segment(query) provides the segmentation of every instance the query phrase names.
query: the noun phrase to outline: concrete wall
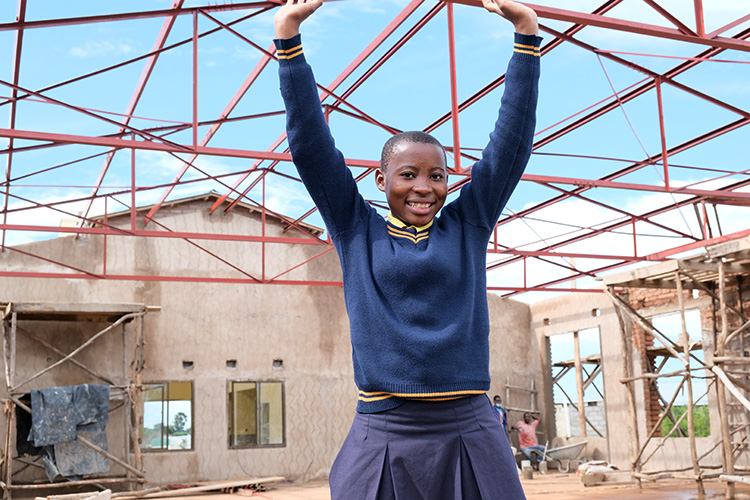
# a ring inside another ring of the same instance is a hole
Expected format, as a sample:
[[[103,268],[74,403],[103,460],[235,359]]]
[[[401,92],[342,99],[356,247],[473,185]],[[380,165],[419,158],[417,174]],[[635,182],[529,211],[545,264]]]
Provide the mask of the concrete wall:
[[[608,437],[599,437],[595,434],[579,437],[552,436],[551,446],[555,447],[580,441],[584,439],[589,442],[582,454],[583,458],[604,459],[625,469],[629,466],[628,439],[623,439],[624,433],[633,425],[629,415],[627,395],[624,386],[618,381],[622,376],[622,350],[620,336],[620,324],[611,301],[603,294],[587,293],[575,293],[531,304],[532,330],[538,344],[546,347],[548,336],[599,327],[602,360],[604,393],[606,404],[606,425]],[[545,356],[544,371],[548,389],[546,393],[548,407],[553,408],[551,384],[551,369],[545,348],[543,352]],[[555,432],[554,414],[550,412],[545,418],[549,429]],[[578,428],[578,420],[573,420],[570,426]],[[575,394],[569,394],[575,401]]]
[[[542,353],[537,338],[531,334],[529,327],[531,323],[531,312],[528,305],[500,297],[494,294],[488,294],[491,326],[490,341],[490,370],[492,381],[489,396],[497,394],[503,398],[503,405],[509,409],[507,417],[509,427],[523,418],[523,412],[511,408],[531,409],[531,399],[535,399],[534,408],[545,414],[547,406],[544,396],[545,388]],[[534,387],[537,392],[533,395],[526,391],[515,389],[509,390],[510,398],[506,397],[506,385],[517,387]],[[542,421],[538,428],[538,437],[543,443],[547,433],[547,421]],[[515,432],[509,432],[510,443],[518,449],[518,440]]]
[[[145,315],[145,357],[144,382],[193,381],[193,451],[144,451],[144,467],[151,485],[250,476],[281,475],[297,481],[325,477],[352,421],[356,404],[356,388],[352,379],[351,350],[342,288],[325,286],[254,285],[178,282],[19,278],[0,279],[0,302],[63,302],[140,303],[161,308]],[[108,237],[106,253],[108,273],[177,276],[247,277],[183,240],[171,239]],[[242,380],[280,380],[284,382],[286,446],[233,450],[228,447],[227,381]],[[526,305],[490,295],[493,393],[504,394],[504,382],[524,383],[534,378],[538,387],[542,387],[542,360],[536,338],[530,335],[531,313]],[[261,234],[259,217],[241,210],[227,215],[206,215],[209,202],[163,209],[159,220],[173,230],[246,234]],[[77,239],[68,237],[26,245],[24,249],[93,272],[103,272],[104,238],[83,235]],[[219,241],[196,241],[214,253],[257,276],[261,275],[260,244]],[[272,276],[321,252],[320,246],[267,245],[266,276]],[[288,274],[287,279],[332,280],[341,279],[336,252],[330,253]],[[58,266],[11,251],[0,253],[0,266],[5,270],[32,270],[64,273]],[[18,354],[36,358],[34,368],[58,359],[37,346],[23,345]],[[82,379],[69,370],[58,373],[54,385],[79,384]],[[110,430],[112,451],[123,446],[124,424]],[[97,357],[105,365],[110,354],[107,346],[94,344],[87,355]],[[295,236],[294,230],[283,234],[281,225],[267,224],[266,234]],[[282,367],[274,367],[274,360],[283,360]],[[112,465],[112,473],[121,473],[119,466]],[[237,360],[233,368],[227,360]]]
[[[587,294],[581,293],[568,295],[536,303],[531,306],[533,331],[539,344],[543,345],[545,336],[596,327],[600,329],[606,417],[608,436],[604,438],[587,436],[588,446],[585,452],[586,457],[606,459],[624,469],[630,468],[631,451],[637,452],[633,418],[629,404],[625,385],[619,381],[624,377],[624,360],[621,333],[623,327],[630,335],[633,325],[626,317],[621,325],[615,310],[609,298],[603,294]],[[650,441],[642,456],[652,455],[642,471],[677,470],[691,467],[690,447],[688,438],[666,438],[656,437]],[[706,454],[700,464],[721,464],[721,446],[708,453],[720,439],[720,428],[716,406],[715,390],[708,393],[712,435],[695,439],[698,456]],[[646,413],[647,408],[643,382],[634,383],[638,444],[642,446],[648,433]],[[640,314],[647,317],[679,311],[673,292],[671,300],[661,301],[657,304],[646,303],[640,308],[634,304]],[[693,298],[686,297],[686,309],[704,309],[710,305],[710,299],[706,297]],[[631,344],[627,347],[631,350],[633,373],[639,374],[642,366],[641,353],[637,347]],[[566,438],[559,434],[553,442],[555,446],[584,439],[579,437]],[[704,328],[703,335],[704,346],[713,346],[713,334]],[[748,457],[742,454],[736,458],[738,464],[744,464]],[[571,425],[576,428],[578,422],[573,418]],[[654,297],[662,291],[651,290]],[[668,400],[672,394],[663,394]],[[547,395],[551,403],[551,391]],[[599,316],[593,314],[598,308]],[[575,411],[571,409],[571,415],[576,415]],[[551,429],[557,428],[552,424]]]

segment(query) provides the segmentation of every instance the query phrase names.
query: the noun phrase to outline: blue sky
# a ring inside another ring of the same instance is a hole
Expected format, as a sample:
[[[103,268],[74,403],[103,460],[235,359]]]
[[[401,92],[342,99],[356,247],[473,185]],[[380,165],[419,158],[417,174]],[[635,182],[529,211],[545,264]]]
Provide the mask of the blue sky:
[[[450,110],[447,22],[445,8],[349,100],[351,104],[399,129],[421,129]],[[26,30],[19,85],[36,90],[149,53],[163,20],[148,19]],[[539,150],[530,163],[526,173],[595,179],[627,165],[619,162],[564,157],[559,154],[615,157],[638,161],[661,150],[654,90]],[[544,57],[537,130],[541,131],[644,79],[644,75],[565,43]],[[344,0],[325,4],[303,27],[305,49],[320,84],[328,85],[408,3],[402,0]],[[101,156],[84,161],[76,160],[105,152],[102,148],[65,146],[15,154],[12,163],[13,194],[40,203],[88,197],[103,163]],[[455,5],[459,100],[468,97],[503,72],[512,49],[511,24],[478,8]],[[262,55],[234,34],[221,31],[199,40],[199,120],[216,119]],[[162,54],[130,124],[142,128],[192,121],[191,47],[189,43]],[[568,200],[527,219],[502,226],[500,236],[503,245],[534,249],[621,216],[580,200]],[[45,92],[45,96],[90,109],[117,122],[127,106],[144,64],[137,62],[103,74]],[[750,128],[745,127],[669,159],[672,185],[694,184],[719,174],[676,166],[750,169],[745,146],[750,140]],[[719,58],[737,63],[706,62],[680,76],[678,81],[744,110],[750,110],[750,52],[726,51]],[[737,119],[738,115],[663,84],[667,140],[669,148]],[[19,104],[16,129],[95,136],[115,132],[115,125],[57,106],[29,100]],[[588,27],[577,38],[604,50],[687,57],[695,56],[704,47]],[[32,20],[169,8],[170,1],[143,0],[124,2],[73,2],[29,1],[26,18]],[[388,133],[361,121],[334,113],[330,123],[338,144],[348,158],[376,159]],[[265,150],[283,129],[283,116],[224,124],[209,146]],[[461,147],[482,149],[496,116],[500,88],[460,115]],[[272,61],[230,116],[241,116],[282,110],[275,65]],[[305,213],[311,205],[302,185],[279,176],[269,176],[266,197],[268,207],[293,217]],[[679,200],[679,196],[599,189],[588,192],[587,196],[637,214]],[[171,182],[182,163],[173,156],[143,152],[137,154],[137,185],[144,187]],[[743,1],[714,0],[704,3],[706,28],[709,32],[749,12]],[[641,0],[626,0],[608,14],[612,17],[672,27],[668,22]],[[632,251],[632,236],[625,234],[599,237],[566,248],[570,251],[626,253]],[[509,215],[551,197],[556,192],[532,183],[521,182],[505,210]],[[273,11],[235,25],[238,32],[266,49],[271,44]],[[130,186],[130,153],[118,152],[104,182],[104,192],[119,192]],[[638,222],[640,255],[681,243],[658,228]],[[214,157],[198,159],[196,166],[213,175],[243,171],[253,163],[247,160]],[[9,223],[56,225],[68,215],[42,209],[10,214]],[[747,208],[722,206],[718,208],[724,234],[747,228]],[[658,222],[696,235],[699,230],[692,208],[660,217]],[[490,274],[490,283],[500,286],[521,286],[523,266],[513,264]],[[529,283],[566,275],[568,270],[529,260]],[[10,81],[14,33],[1,31],[0,52],[6,55],[0,70],[0,79]],[[690,26],[694,26],[691,0],[664,0],[659,2]],[[660,73],[680,62],[674,59],[619,55]],[[210,180],[176,188],[171,199],[226,188]],[[661,184],[660,164],[622,178],[623,182]],[[536,3],[588,13],[598,6],[599,1],[549,1]],[[192,17],[179,16],[167,44],[191,37]],[[9,245],[57,235],[52,233],[9,232]],[[436,3],[425,2],[389,42],[400,36]],[[138,194],[137,205],[153,204],[162,190],[147,190]],[[13,1],[0,4],[0,23],[15,19]],[[384,201],[367,178],[360,184],[364,197]],[[383,47],[339,89],[345,89],[384,52]],[[446,144],[452,144],[450,123],[433,133]],[[234,11],[211,14],[228,23],[248,12]],[[694,187],[708,189],[748,177],[744,175]],[[21,179],[17,177],[72,161],[71,165]],[[190,143],[189,131],[168,136],[172,141]],[[547,298],[550,294],[538,293],[521,296],[526,302]],[[201,16],[198,27],[202,31],[215,27],[213,22]],[[73,215],[82,210],[82,203],[69,203],[64,209]],[[0,107],[2,126],[7,127],[9,106]],[[547,25],[562,32],[568,24],[542,20]],[[582,269],[606,263],[577,260]],[[10,208],[26,206],[27,202],[11,197]],[[120,210],[128,207],[129,194],[119,197]],[[725,33],[726,37],[750,26],[747,22]],[[597,286],[591,279],[579,281],[578,287]],[[202,175],[191,169],[184,179],[198,178]],[[279,172],[293,173],[289,164],[278,167]],[[10,89],[0,85],[0,96],[7,97]],[[96,202],[92,214],[101,213],[103,206]],[[185,7],[205,4],[187,1]],[[317,216],[307,222],[321,225]],[[199,138],[209,129],[201,126]]]

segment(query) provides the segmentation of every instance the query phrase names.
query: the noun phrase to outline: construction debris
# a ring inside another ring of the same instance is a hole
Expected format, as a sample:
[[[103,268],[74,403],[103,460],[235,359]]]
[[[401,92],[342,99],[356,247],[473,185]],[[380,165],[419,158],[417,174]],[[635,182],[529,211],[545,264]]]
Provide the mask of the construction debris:
[[[628,471],[620,471],[617,466],[610,464],[605,461],[590,461],[579,466],[577,472],[579,474],[581,483],[585,486],[592,486],[604,483],[628,483],[632,482],[632,474]]]
[[[92,492],[57,495],[51,495],[44,497],[36,497],[35,500],[117,500],[143,499],[175,497],[208,492],[232,492],[237,489],[243,490],[265,491],[265,484],[286,481],[284,476],[271,476],[256,478],[244,478],[231,480],[191,483],[191,486],[174,486],[150,488],[146,490],[120,492],[112,494],[111,490],[106,490],[99,492]]]
[[[286,478],[282,476],[269,476],[271,477],[250,478],[246,478],[222,481],[217,481],[193,483],[195,486],[171,488],[141,496],[132,495],[128,497],[124,496],[119,497],[120,500],[124,500],[130,498],[142,498],[147,499],[189,495],[194,493],[198,493],[214,491],[225,491],[237,488],[250,488],[269,483],[284,481]]]

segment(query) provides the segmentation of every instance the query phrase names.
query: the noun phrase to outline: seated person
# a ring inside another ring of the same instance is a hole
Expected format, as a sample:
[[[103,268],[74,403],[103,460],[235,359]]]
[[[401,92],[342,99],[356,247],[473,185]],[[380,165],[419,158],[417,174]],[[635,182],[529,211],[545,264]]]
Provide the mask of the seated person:
[[[522,421],[517,422],[512,428],[518,431],[519,445],[523,454],[531,462],[534,469],[538,469],[538,463],[542,461],[545,450],[544,446],[539,445],[536,435],[536,429],[539,422],[539,417],[537,413],[525,412]],[[536,460],[532,457],[536,454]]]

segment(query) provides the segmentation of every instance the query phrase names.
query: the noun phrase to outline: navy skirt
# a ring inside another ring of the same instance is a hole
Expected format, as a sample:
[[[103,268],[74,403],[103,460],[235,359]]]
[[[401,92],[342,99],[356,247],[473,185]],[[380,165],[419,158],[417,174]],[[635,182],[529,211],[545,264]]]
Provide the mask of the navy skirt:
[[[356,414],[352,427],[332,467],[329,480],[332,500],[524,500],[525,496],[519,478],[513,454],[496,412],[486,394],[454,400],[439,402],[409,401],[392,410],[371,414]]]

